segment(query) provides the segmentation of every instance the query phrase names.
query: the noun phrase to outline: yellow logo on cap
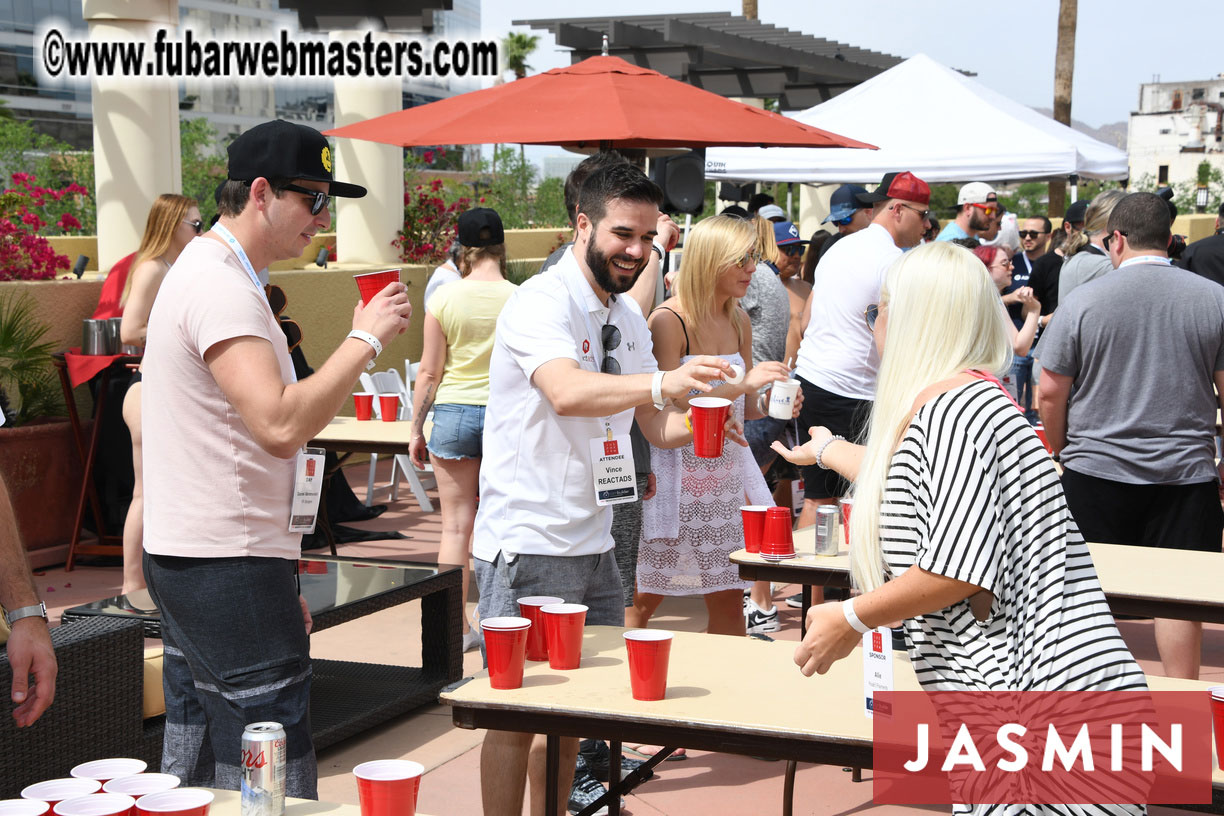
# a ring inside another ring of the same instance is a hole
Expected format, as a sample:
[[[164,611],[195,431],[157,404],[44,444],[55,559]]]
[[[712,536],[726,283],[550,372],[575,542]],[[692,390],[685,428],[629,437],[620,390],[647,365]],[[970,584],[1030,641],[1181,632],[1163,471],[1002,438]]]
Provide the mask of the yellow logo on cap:
[[[329,147],[324,146],[322,150],[321,157],[322,163],[326,171],[330,173],[332,170],[331,156]]]

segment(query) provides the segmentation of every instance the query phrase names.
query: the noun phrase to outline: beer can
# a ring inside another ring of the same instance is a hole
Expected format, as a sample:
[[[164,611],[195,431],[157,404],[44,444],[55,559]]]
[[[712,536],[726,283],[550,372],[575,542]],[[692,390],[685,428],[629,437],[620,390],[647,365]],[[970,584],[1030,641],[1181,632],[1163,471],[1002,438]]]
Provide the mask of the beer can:
[[[839,511],[836,505],[820,505],[817,509],[817,514],[815,526],[815,555],[825,556],[836,555],[838,551],[837,524]]]
[[[241,755],[242,772],[241,791],[241,816],[283,816],[285,808],[287,761],[286,732],[279,722],[260,722],[247,725],[242,736]]]

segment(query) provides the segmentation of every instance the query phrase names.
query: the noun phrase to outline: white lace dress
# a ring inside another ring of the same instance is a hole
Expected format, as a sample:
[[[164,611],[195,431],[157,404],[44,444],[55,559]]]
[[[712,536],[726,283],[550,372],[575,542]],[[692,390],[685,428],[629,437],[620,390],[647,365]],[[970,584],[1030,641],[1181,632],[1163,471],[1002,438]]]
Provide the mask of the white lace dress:
[[[722,457],[711,459],[695,457],[691,444],[677,449],[651,449],[652,470],[656,477],[656,495],[643,504],[643,526],[637,566],[637,585],[640,592],[663,595],[695,595],[749,586],[738,578],[738,569],[728,561],[730,553],[744,546],[740,507],[745,504],[775,504],[749,448],[727,441]],[[732,404],[736,417],[743,422],[744,400],[741,396]],[[720,356],[732,364],[745,365],[739,353]],[[692,354],[682,358],[682,364],[692,359]]]

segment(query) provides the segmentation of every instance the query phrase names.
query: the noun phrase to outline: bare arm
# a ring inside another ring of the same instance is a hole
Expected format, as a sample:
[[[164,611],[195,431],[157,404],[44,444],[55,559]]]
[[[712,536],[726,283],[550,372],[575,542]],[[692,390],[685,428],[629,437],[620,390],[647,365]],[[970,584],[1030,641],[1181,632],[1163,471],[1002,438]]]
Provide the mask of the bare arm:
[[[23,727],[33,724],[51,704],[54,698],[57,663],[46,622],[39,616],[20,619],[14,623],[7,645],[7,655],[12,671],[11,699],[15,705],[13,716],[18,726]],[[39,600],[20,539],[10,498],[4,482],[0,479],[0,604],[9,611],[38,604]],[[33,689],[29,686],[30,674],[35,678]]]
[[[583,370],[574,359],[558,358],[537,366],[531,380],[543,394],[558,415],[591,417],[605,416],[645,405],[651,408],[651,373],[614,375]],[[709,391],[708,380],[724,378],[730,374],[730,365],[718,357],[704,356],[696,358],[683,366],[665,373],[662,383],[662,394],[674,401],[692,390]]]
[[[908,619],[947,608],[984,590],[975,585],[930,572],[915,566],[907,570],[898,578],[853,600],[854,611],[864,625],[874,628],[896,621]],[[795,651],[794,660],[804,675],[825,674],[833,663],[851,653],[862,637],[847,622],[839,602],[818,605],[809,610],[807,634]]]
[[[261,337],[241,336],[217,343],[206,350],[204,357],[218,385],[237,411],[259,445],[274,457],[290,458],[335,416],[351,392],[354,383],[374,352],[368,344],[355,338],[347,338],[315,374],[300,382],[286,385],[282,381],[280,368],[271,343]],[[355,306],[353,327],[374,334],[384,345],[407,328],[411,307],[403,284],[391,284],[364,307]]]
[[[424,466],[425,448],[423,429],[426,415],[434,403],[437,388],[441,381],[445,363],[447,348],[447,341],[440,322],[427,310],[424,318],[423,337],[423,351],[413,391],[413,425],[410,458],[418,470]]]
[[[833,470],[851,482],[856,481],[865,450],[864,446],[844,440],[835,440],[825,445],[821,460],[825,467]],[[779,441],[772,442],[771,448],[788,461],[801,466],[810,466],[816,464],[816,454],[820,449],[833,435],[828,428],[821,426],[809,428],[810,439],[807,443],[788,449]]]
[[[1032,347],[1040,319],[1040,302],[1030,296],[1023,304],[1022,312],[1025,319],[1024,325],[1018,331],[1014,330],[1014,324],[1009,317],[1008,322],[1014,332],[1012,339],[1013,352],[1018,356],[1027,356]]]
[[[1044,426],[1047,441],[1054,453],[1059,453],[1066,445],[1068,403],[1073,381],[1072,377],[1054,372],[1048,369],[1043,369],[1041,375],[1042,382],[1038,397],[1040,416]]]
[[[155,298],[168,268],[160,259],[149,259],[131,271],[132,281],[127,302],[124,309],[120,332],[122,343],[141,346],[145,345],[148,321]]]

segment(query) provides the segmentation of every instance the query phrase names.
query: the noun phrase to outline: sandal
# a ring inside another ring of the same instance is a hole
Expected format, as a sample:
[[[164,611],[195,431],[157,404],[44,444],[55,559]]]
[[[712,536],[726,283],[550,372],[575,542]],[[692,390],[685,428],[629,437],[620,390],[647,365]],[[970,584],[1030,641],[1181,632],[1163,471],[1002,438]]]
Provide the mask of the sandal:
[[[643,744],[628,744],[622,744],[622,752],[629,755],[645,760],[651,759],[660,751],[662,747],[653,745]],[[676,761],[688,759],[684,748],[677,748],[663,761]]]

